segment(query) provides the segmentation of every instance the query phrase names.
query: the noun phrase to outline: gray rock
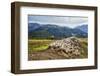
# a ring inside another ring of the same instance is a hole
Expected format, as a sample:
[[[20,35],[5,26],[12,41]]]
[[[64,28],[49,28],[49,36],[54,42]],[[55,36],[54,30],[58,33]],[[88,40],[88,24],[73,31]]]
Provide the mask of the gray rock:
[[[68,58],[71,57],[69,58],[74,58],[75,56],[79,56],[81,51],[82,51],[81,44],[79,40],[75,37],[68,37],[70,38],[61,39],[63,40],[58,40],[54,42],[49,45],[49,48],[53,50],[52,51],[60,52],[60,55],[62,55]]]

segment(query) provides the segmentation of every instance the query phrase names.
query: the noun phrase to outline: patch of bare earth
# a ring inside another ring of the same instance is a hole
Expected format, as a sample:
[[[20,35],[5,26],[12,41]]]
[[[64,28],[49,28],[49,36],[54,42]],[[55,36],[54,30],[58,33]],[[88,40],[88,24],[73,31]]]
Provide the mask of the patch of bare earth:
[[[47,50],[42,52],[34,52],[30,54],[29,55],[29,60],[47,60],[50,59],[48,60],[57,59],[62,59],[67,58],[59,53],[61,52],[57,52],[50,49]]]

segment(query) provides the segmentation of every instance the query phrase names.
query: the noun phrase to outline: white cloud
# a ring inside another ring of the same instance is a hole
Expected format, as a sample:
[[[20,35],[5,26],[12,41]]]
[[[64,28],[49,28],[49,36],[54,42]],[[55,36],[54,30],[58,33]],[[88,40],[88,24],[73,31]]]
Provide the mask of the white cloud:
[[[86,17],[82,17],[68,16],[48,16],[38,15],[40,16],[36,15],[31,15],[27,17],[29,18],[28,19],[29,23],[32,23],[37,22],[43,24],[55,24],[60,26],[64,26],[71,27],[72,28],[80,25],[81,24],[88,24],[88,18]]]

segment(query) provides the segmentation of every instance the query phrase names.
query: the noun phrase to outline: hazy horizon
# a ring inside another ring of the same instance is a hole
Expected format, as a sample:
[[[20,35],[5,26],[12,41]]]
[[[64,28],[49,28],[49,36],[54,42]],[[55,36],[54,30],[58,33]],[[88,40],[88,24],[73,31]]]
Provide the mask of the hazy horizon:
[[[72,28],[85,24],[86,25],[88,25],[88,17],[83,17],[69,16],[53,16],[39,15],[29,15],[28,18],[28,23],[33,23],[46,24],[52,24],[60,26],[64,26]]]

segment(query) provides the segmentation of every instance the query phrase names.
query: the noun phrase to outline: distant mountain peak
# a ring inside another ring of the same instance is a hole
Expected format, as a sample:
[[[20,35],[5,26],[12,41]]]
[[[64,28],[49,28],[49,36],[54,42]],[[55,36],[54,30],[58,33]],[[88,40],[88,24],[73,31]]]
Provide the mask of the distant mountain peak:
[[[71,28],[63,26],[56,25],[50,24],[46,24],[42,25],[44,24],[32,23],[27,24],[29,25],[28,28],[29,37],[34,37],[38,38],[36,37],[45,38],[52,38],[50,37],[54,36],[54,38],[59,38],[57,39],[61,38],[59,39],[73,36],[80,37],[87,37],[87,32],[88,31],[84,30],[88,28],[84,26],[86,25],[79,26],[75,28]]]
[[[88,33],[88,25],[86,24],[82,24],[84,25],[77,26],[76,28],[81,30],[82,31],[86,33]]]

